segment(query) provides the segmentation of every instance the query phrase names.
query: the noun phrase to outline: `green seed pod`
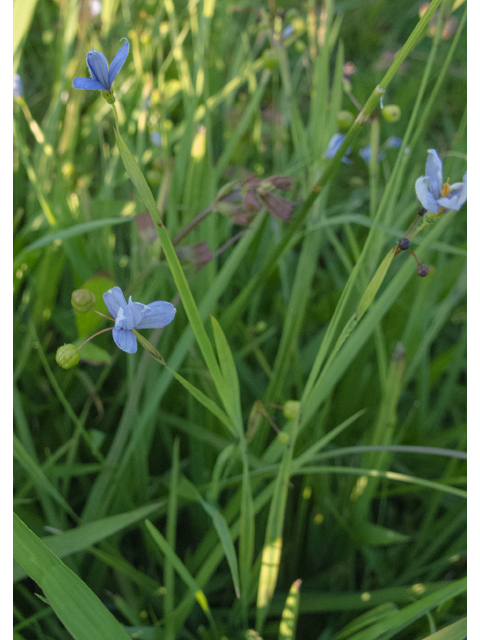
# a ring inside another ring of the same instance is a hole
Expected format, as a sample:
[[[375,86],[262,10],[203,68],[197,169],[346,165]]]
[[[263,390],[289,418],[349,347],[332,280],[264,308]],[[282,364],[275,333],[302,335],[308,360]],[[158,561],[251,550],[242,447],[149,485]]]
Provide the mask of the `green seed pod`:
[[[94,305],[96,301],[96,296],[90,290],[86,289],[80,289],[72,292],[71,301],[72,306],[77,312],[82,313],[87,313]]]
[[[152,186],[158,186],[161,184],[163,175],[160,171],[154,169],[150,169],[152,170],[147,171],[146,176],[148,183]]]
[[[354,120],[354,115],[350,112],[346,110],[343,110],[338,113],[337,118],[337,122],[339,127],[344,130],[348,129],[353,124]]]
[[[56,361],[58,365],[62,368],[66,370],[71,368],[77,365],[80,359],[80,354],[79,349],[72,344],[66,344],[57,349],[56,356]]]
[[[261,320],[262,321],[257,322],[255,326],[255,330],[257,333],[261,333],[265,331],[267,328],[267,324],[265,321]]]
[[[277,52],[272,49],[269,49],[263,52],[262,58],[263,66],[268,69],[274,68],[278,66],[278,59]]]
[[[300,408],[300,402],[298,401],[289,400],[284,404],[283,409],[283,414],[285,418],[290,419],[295,419],[298,415]]]
[[[399,106],[391,104],[393,105],[386,105],[382,111],[382,115],[387,122],[396,122],[400,119],[401,115],[401,110]]]

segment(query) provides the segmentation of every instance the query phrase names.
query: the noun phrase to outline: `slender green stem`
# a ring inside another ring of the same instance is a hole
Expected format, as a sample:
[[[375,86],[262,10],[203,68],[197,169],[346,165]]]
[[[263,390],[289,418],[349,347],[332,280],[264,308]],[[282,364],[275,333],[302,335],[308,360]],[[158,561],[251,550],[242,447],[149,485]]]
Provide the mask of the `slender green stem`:
[[[117,110],[115,104],[113,104],[111,105],[113,110],[116,126],[117,130],[119,130],[119,122]]]

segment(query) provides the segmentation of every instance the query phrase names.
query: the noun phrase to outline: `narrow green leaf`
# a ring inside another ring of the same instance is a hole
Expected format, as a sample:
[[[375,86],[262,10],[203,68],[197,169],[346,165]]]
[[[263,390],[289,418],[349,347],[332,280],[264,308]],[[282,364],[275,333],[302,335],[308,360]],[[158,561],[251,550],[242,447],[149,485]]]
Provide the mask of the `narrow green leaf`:
[[[243,429],[241,413],[239,380],[233,356],[223,330],[217,320],[212,315],[211,318],[218,358],[223,376],[222,392],[221,396],[224,401],[225,409],[232,419],[238,432],[242,433]]]
[[[83,550],[101,541],[135,523],[149,515],[160,508],[165,502],[158,502],[144,506],[134,510],[85,524],[75,528],[56,535],[44,537],[39,540],[53,553],[59,558],[65,558],[72,554]],[[13,577],[14,581],[21,579],[27,575],[17,564],[14,564],[13,573]]]
[[[364,522],[356,528],[355,533],[363,543],[370,545],[389,545],[411,541],[411,537],[391,529],[369,522]]]
[[[115,129],[115,134],[119,151],[128,174],[139,193],[152,218],[166,258],[193,331],[217,390],[222,389],[222,378],[218,364],[216,360],[212,345],[204,327],[197,307],[174,247],[160,216],[155,200],[142,172],[119,132]]]
[[[177,531],[178,494],[180,452],[179,447],[180,443],[179,438],[176,438],[174,442],[170,480],[167,519],[167,541],[171,549],[175,550]],[[165,640],[175,640],[175,624],[173,614],[175,603],[175,578],[174,567],[168,554],[165,558],[164,573],[164,583],[166,591],[164,598]]]
[[[177,555],[171,548],[167,541],[154,525],[147,519],[145,523],[148,530],[154,541],[167,558],[168,557],[179,576],[190,589],[194,595],[198,603],[206,615],[212,627],[215,628],[215,624],[208,604],[207,598],[197,582]]]
[[[230,419],[218,405],[201,391],[172,369],[167,366],[166,367],[173,377],[202,404],[214,415],[222,422],[233,435],[237,435],[236,431]]]
[[[231,573],[237,598],[240,598],[240,585],[237,559],[236,554],[228,524],[223,515],[210,503],[203,499],[201,495],[194,485],[182,476],[182,483],[185,487],[189,487],[191,493],[195,494],[197,500],[202,507],[211,518],[223,548]]]
[[[395,249],[391,249],[387,254],[378,268],[372,279],[368,285],[361,299],[356,312],[356,320],[358,322],[371,305],[383,281],[395,255]]]
[[[30,577],[39,585],[53,610],[75,640],[129,640],[129,637],[122,626],[84,582],[44,545],[40,539],[29,529],[17,515],[13,513],[13,552],[14,558]]]
[[[40,466],[27,452],[15,434],[13,434],[13,453],[14,457],[34,481],[37,486],[47,493],[70,515],[75,519],[78,518],[70,506],[56,488],[49,480]]]
[[[107,227],[132,222],[134,218],[130,217],[124,217],[120,218],[109,218],[98,220],[94,220],[72,226],[67,229],[59,230],[53,233],[43,235],[39,238],[24,248],[14,257],[13,266],[14,269],[18,268],[24,260],[25,256],[29,253],[37,249],[47,246],[56,242],[76,237]]]
[[[337,634],[335,636],[334,640],[348,640],[352,634],[368,627],[384,619],[389,617],[398,611],[398,607],[394,604],[389,602],[380,605],[361,615],[347,625]]]
[[[390,638],[393,631],[396,634],[435,607],[446,601],[451,599],[465,592],[467,587],[467,581],[465,577],[459,580],[449,584],[433,593],[423,597],[393,614],[384,620],[377,623],[365,630],[355,634],[348,639],[351,640],[371,640],[374,638],[379,638],[384,634],[388,633]]]

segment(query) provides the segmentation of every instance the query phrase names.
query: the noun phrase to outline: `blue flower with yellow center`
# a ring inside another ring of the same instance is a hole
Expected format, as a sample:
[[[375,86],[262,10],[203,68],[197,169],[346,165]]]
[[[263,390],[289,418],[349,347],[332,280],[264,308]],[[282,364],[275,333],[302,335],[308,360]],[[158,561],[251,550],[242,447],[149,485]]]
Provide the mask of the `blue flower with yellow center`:
[[[148,329],[161,328],[173,321],[177,309],[171,303],[164,301],[156,301],[147,305],[137,302],[133,302],[130,295],[128,304],[120,287],[116,286],[102,295],[109,312],[115,320],[115,325],[113,329],[113,339],[119,348],[128,353],[135,353],[137,349],[137,339],[132,329]]]
[[[442,161],[435,149],[429,149],[426,165],[426,175],[416,179],[415,188],[417,196],[424,208],[429,212],[435,215],[439,215],[452,210],[458,211],[467,200],[467,171],[464,175],[462,182],[451,184],[443,182],[443,166]]]
[[[86,60],[91,78],[74,78],[72,87],[85,90],[98,90],[105,91],[110,95],[112,91],[112,83],[125,62],[129,51],[129,42],[125,39],[126,41],[116,54],[110,66],[109,67],[104,54],[93,49],[89,51],[86,56]]]

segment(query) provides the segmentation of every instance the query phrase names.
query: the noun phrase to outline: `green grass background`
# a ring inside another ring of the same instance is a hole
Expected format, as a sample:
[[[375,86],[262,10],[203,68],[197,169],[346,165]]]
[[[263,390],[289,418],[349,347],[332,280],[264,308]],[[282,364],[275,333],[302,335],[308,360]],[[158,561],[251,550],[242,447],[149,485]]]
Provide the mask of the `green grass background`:
[[[14,636],[15,640],[212,638],[423,639],[446,627],[436,639],[466,638],[465,562],[466,554],[465,460],[457,455],[466,450],[466,206],[422,230],[411,246],[431,273],[419,279],[413,257],[402,252],[380,276],[376,269],[416,216],[415,179],[424,174],[428,148],[436,148],[443,159],[445,180],[460,181],[466,169],[466,4],[435,0],[442,21],[454,16],[457,31],[447,38],[419,18],[419,3],[407,0],[272,2],[104,0],[101,14],[92,18],[87,1],[14,0],[14,70],[23,78],[24,98],[14,100],[14,557]],[[63,343],[77,343],[108,324],[93,314],[77,315],[69,304],[72,290],[86,286],[95,292],[102,311],[101,294],[115,284],[136,301],[170,300],[177,306],[176,320],[162,331],[144,332],[166,360],[166,369],[140,348],[135,356],[118,351],[108,332],[87,343],[78,366],[66,371],[57,366],[54,353]],[[218,204],[177,247],[180,264],[170,242],[216,200],[223,185],[253,174],[263,178],[276,174],[293,177],[293,189],[279,194],[295,202],[290,222],[280,221],[262,209],[247,228],[236,225]],[[72,77],[88,75],[84,56],[91,45],[112,60],[125,36],[131,51],[114,84],[121,140],[115,141],[113,112],[99,93],[71,89]],[[352,165],[323,156],[342,109],[358,115],[357,105],[371,105],[367,122],[353,124],[347,139]],[[384,120],[375,90],[388,76],[384,104],[399,104],[402,114],[398,123]],[[165,223],[158,238],[141,229],[154,202]],[[191,259],[191,246],[205,242],[216,257],[200,270]],[[368,143],[385,151],[385,159],[366,164],[357,152]],[[402,149],[385,148],[389,135],[403,138]],[[147,182],[137,191],[130,178],[140,170]],[[342,68],[348,60],[357,68],[346,84]],[[127,151],[134,155],[133,174],[123,166]],[[300,401],[300,413],[288,414],[286,402]],[[407,43],[401,66],[393,55]],[[162,146],[152,144],[151,133],[161,134]],[[294,32],[283,40],[280,33],[290,25]]]

